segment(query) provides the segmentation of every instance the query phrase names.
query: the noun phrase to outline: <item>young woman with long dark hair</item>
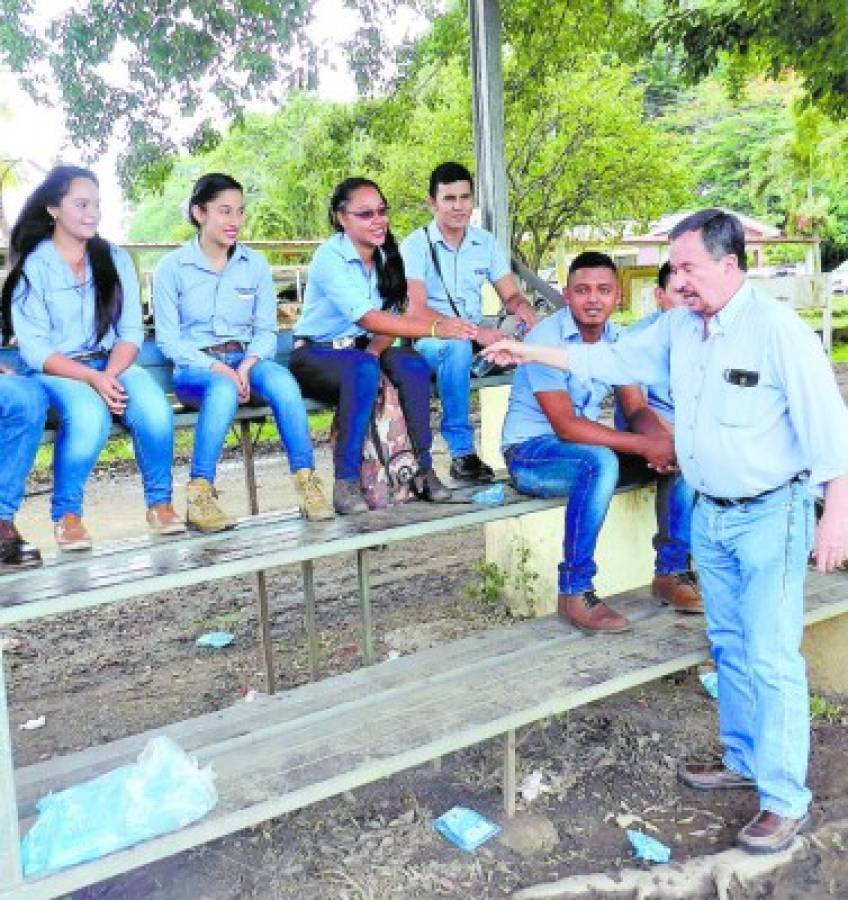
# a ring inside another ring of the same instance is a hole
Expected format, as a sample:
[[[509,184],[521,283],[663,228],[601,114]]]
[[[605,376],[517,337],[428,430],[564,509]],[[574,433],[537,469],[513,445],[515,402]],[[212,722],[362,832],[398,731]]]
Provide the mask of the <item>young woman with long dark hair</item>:
[[[2,291],[4,341],[9,341],[14,331],[26,374],[40,381],[59,427],[54,452],[54,486],[51,511],[60,550],[88,549],[92,542],[82,521],[84,486],[109,434],[113,416],[120,418],[130,431],[143,481],[149,529],[156,534],[180,533],[185,527],[171,506],[173,439],[173,412],[163,392],[148,372],[133,364],[143,339],[138,279],[129,254],[97,235],[100,214],[98,181],[93,173],[83,168],[63,165],[55,167],[27,200],[13,228],[10,243],[11,270]]]
[[[442,318],[426,308],[414,316],[402,313],[406,297],[406,281],[403,263],[389,227],[387,203],[376,182],[360,177],[345,179],[331,194],[329,220],[336,233],[317,249],[309,268],[303,313],[295,328],[295,346],[290,367],[307,396],[338,405],[334,497],[336,511],[343,514],[367,510],[359,485],[360,461],[368,424],[378,391],[381,369],[397,389],[420,468],[412,486],[421,499],[437,501],[448,499],[450,494],[433,471],[430,451],[432,440],[429,417],[431,372],[425,360],[411,348],[391,346],[397,337],[420,337],[427,335],[465,339],[473,337],[475,327],[458,318]]]
[[[205,532],[219,531],[232,524],[216,501],[214,478],[223,443],[239,405],[255,401],[272,406],[280,436],[287,451],[300,510],[311,520],[332,518],[332,512],[315,469],[307,416],[299,386],[289,371],[273,360],[277,347],[276,298],[269,265],[261,254],[237,242],[244,219],[243,187],[228,174],[208,173],[195,182],[189,202],[188,217],[199,233],[195,239],[164,257],[153,276],[153,296],[157,343],[175,365],[174,385],[178,400],[199,410],[188,490],[188,523]]]

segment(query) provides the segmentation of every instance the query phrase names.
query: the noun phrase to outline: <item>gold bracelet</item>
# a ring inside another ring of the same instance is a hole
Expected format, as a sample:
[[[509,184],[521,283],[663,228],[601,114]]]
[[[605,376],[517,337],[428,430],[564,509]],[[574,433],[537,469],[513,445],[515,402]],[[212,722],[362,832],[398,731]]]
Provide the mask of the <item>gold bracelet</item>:
[[[436,330],[436,326],[442,321],[439,319],[434,319],[431,324],[431,338],[437,338]]]

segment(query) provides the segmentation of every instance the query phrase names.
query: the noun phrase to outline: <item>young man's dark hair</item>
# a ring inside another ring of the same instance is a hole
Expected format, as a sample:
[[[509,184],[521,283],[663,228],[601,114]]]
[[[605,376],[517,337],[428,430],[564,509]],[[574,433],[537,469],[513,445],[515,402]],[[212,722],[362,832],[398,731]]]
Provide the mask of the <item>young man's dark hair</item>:
[[[591,268],[605,268],[609,269],[617,275],[618,271],[616,266],[611,257],[607,254],[596,251],[583,251],[576,256],[570,264],[568,272],[569,276],[580,269]]]
[[[446,162],[439,165],[432,171],[429,181],[429,194],[431,198],[436,199],[439,184],[450,184],[461,181],[468,181],[473,191],[473,179],[471,173],[464,165],[454,162]]]
[[[671,267],[669,262],[665,261],[659,268],[657,278],[657,285],[660,289],[665,290],[667,289],[671,273]]]
[[[700,232],[703,243],[707,251],[714,260],[718,260],[727,255],[736,255],[740,271],[747,271],[744,228],[741,222],[736,216],[716,208],[708,208],[688,216],[675,225],[669,235],[670,242],[689,232],[696,231]]]

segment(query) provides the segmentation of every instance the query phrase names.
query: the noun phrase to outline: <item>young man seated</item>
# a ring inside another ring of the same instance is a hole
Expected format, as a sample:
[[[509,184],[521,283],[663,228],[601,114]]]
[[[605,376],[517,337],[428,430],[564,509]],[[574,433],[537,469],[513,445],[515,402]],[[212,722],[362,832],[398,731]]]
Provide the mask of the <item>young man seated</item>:
[[[630,621],[597,598],[592,583],[597,571],[594,557],[597,539],[622,470],[631,473],[648,466],[672,483],[668,506],[674,509],[676,493],[673,483],[682,481],[675,467],[673,435],[666,422],[649,406],[639,384],[615,388],[616,397],[632,430],[626,433],[598,423],[601,405],[612,389],[604,382],[578,380],[571,374],[536,363],[517,368],[503,430],[502,447],[512,481],[520,491],[537,496],[567,496],[563,558],[559,568],[558,613],[586,632],[622,632],[630,629]],[[605,253],[587,252],[579,254],[571,264],[564,294],[567,306],[535,326],[526,340],[533,344],[562,345],[616,340],[620,330],[609,320],[621,297],[616,266]],[[658,578],[689,572],[688,546],[679,548],[664,521],[656,538]],[[688,575],[664,598],[682,610],[700,602]]]
[[[446,339],[440,334],[439,319],[434,323],[432,335],[416,340],[415,348],[424,357],[435,374],[442,411],[441,431],[451,456],[450,475],[454,480],[475,483],[492,481],[495,472],[477,456],[469,412],[470,374],[475,344],[484,346],[505,336],[500,330],[481,326],[483,284],[489,282],[493,286],[506,312],[530,327],[536,323],[535,313],[529,302],[520,292],[511,271],[508,256],[492,234],[470,224],[473,208],[473,179],[468,169],[457,163],[447,162],[436,167],[430,175],[428,205],[434,218],[425,228],[416,229],[401,245],[407,279],[410,310],[429,308],[444,319],[460,318],[476,326],[474,341]]]
[[[690,544],[691,522],[696,494],[679,473],[675,477],[660,477],[657,486],[657,520],[658,534],[654,541],[658,554],[656,575],[652,585],[654,595],[684,612],[703,612],[703,605],[690,566]],[[682,296],[670,286],[670,263],[664,262],[659,270],[654,296],[658,308],[628,328],[628,332],[640,331],[652,324],[665,312],[681,304]],[[674,427],[674,407],[667,375],[662,381],[644,387],[648,406],[653,409],[672,432]],[[624,431],[630,430],[630,425],[618,403],[615,412],[615,426]]]

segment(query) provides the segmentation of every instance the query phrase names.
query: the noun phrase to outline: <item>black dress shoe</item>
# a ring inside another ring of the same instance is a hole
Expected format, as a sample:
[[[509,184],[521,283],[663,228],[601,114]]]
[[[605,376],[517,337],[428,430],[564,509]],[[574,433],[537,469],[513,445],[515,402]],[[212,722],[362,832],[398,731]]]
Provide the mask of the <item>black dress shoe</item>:
[[[20,535],[0,539],[0,567],[14,569],[22,569],[36,567],[42,565],[42,559],[39,549],[26,542]]]
[[[426,471],[420,471],[414,478],[411,485],[414,494],[419,499],[431,502],[445,502],[451,499],[451,492],[440,480],[432,468]]]
[[[482,461],[477,454],[472,453],[457,457],[452,460],[450,468],[450,475],[453,480],[475,483],[488,483],[494,480],[494,470]]]

